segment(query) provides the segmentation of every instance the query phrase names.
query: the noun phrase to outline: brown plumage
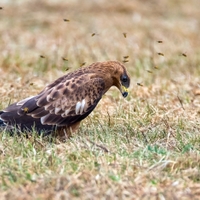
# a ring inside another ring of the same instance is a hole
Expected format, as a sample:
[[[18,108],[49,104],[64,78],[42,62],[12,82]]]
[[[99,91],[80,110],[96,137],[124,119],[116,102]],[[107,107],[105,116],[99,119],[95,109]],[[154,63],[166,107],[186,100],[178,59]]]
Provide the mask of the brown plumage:
[[[47,135],[48,134],[53,133],[60,136],[70,136],[71,132],[76,131],[81,121],[90,114],[104,94],[108,91],[111,86],[116,86],[125,98],[128,94],[128,88],[130,84],[130,79],[124,66],[124,65],[117,61],[108,61],[106,62],[96,62],[85,68],[81,68],[73,72],[66,74],[47,86],[42,92],[35,96],[24,99],[7,107],[6,109],[0,112],[0,126],[3,125],[10,129],[15,128],[19,131],[25,131],[34,129],[41,134]]]

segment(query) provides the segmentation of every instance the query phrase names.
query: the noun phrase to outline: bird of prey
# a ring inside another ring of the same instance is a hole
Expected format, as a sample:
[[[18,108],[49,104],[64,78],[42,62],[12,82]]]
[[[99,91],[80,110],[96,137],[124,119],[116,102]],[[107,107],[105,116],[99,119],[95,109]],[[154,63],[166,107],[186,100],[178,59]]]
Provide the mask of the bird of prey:
[[[92,112],[104,94],[108,91],[110,87],[115,86],[119,89],[123,97],[128,96],[128,88],[130,84],[130,78],[124,65],[117,61],[107,61],[105,62],[96,62],[88,66],[89,67],[80,68],[61,77],[46,87],[38,95],[29,97],[20,101],[10,105],[0,112],[0,127],[4,126],[9,131],[17,131],[18,133],[35,130],[40,134],[47,135],[52,133],[54,135],[60,137],[68,137],[78,129],[80,122]]]

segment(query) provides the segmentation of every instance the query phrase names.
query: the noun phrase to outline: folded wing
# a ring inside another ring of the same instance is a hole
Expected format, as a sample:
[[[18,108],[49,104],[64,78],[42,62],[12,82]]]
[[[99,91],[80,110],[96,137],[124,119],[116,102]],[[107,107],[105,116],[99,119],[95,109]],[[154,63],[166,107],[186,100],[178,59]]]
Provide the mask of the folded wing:
[[[5,123],[10,124],[19,124],[30,129],[32,125],[33,126],[40,129],[42,128],[68,126],[81,120],[88,116],[96,106],[102,96],[104,92],[105,84],[103,79],[95,77],[92,78],[90,74],[84,74],[81,76],[77,76],[70,78],[65,79],[61,79],[61,81],[46,87],[39,95],[25,99],[17,103],[11,105],[4,110],[0,117]]]

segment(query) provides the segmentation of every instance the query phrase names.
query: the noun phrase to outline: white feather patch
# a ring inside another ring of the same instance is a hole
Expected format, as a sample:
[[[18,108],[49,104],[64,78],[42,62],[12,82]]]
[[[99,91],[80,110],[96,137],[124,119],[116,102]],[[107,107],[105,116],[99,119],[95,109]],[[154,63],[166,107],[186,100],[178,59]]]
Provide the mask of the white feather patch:
[[[61,108],[60,107],[56,107],[55,109],[55,113],[56,115],[60,112]]]
[[[46,124],[45,122],[49,115],[48,114],[40,118],[40,120],[43,125]]]
[[[84,110],[85,104],[86,103],[84,98],[81,103],[80,114],[82,114]]]
[[[82,104],[80,103],[82,102],[77,102],[75,110],[75,113],[78,114],[80,110]]]
[[[46,97],[47,101],[50,102],[51,96],[51,94],[48,94]]]
[[[77,102],[75,110],[75,112],[78,116],[78,114],[82,114],[84,110],[86,103],[85,99],[84,99],[80,102],[81,101]]]
[[[3,121],[3,122],[6,126],[6,123],[0,116],[0,120]]]
[[[64,110],[66,111],[60,115],[64,118],[68,115],[68,114],[70,111],[70,109],[66,109],[68,110]]]
[[[65,110],[65,116],[67,116],[70,111],[70,109],[66,109],[68,110]]]
[[[49,109],[51,106],[51,104],[48,104],[45,106],[44,107],[45,110],[49,110]]]

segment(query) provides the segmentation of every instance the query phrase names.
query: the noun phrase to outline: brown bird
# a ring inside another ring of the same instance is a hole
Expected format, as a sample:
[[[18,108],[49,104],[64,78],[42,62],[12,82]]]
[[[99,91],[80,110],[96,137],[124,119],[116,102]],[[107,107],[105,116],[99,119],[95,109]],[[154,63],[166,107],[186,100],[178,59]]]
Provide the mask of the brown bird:
[[[17,130],[18,133],[36,130],[39,134],[46,135],[51,134],[61,137],[69,137],[71,133],[77,130],[81,121],[89,115],[94,109],[104,94],[108,91],[111,86],[116,86],[125,98],[128,94],[128,88],[130,84],[130,79],[124,66],[124,65],[117,61],[108,61],[106,62],[96,62],[85,68],[80,68],[61,77],[48,86],[37,95],[22,100],[9,106],[2,111],[0,111],[0,126],[4,126],[9,131]]]

